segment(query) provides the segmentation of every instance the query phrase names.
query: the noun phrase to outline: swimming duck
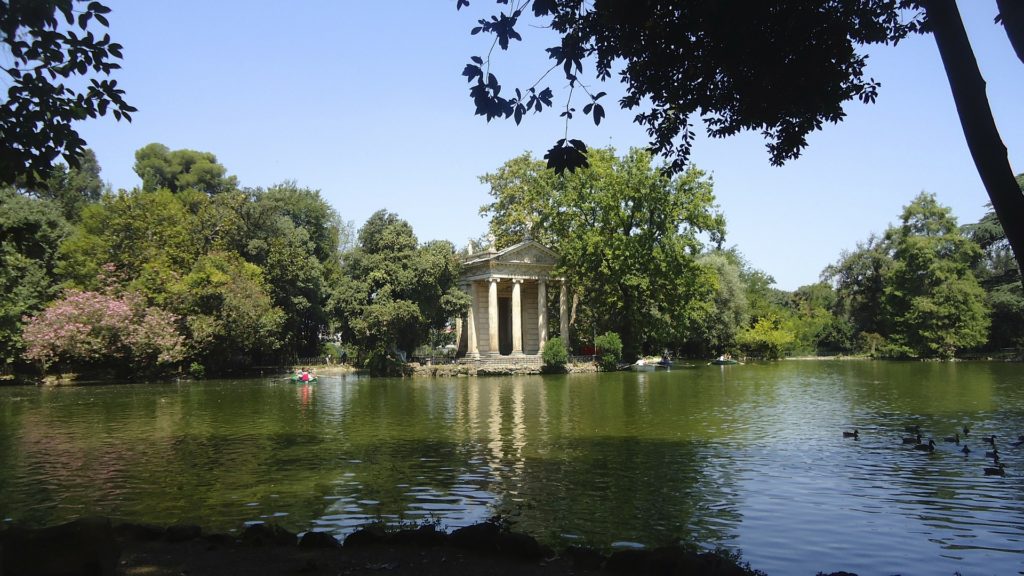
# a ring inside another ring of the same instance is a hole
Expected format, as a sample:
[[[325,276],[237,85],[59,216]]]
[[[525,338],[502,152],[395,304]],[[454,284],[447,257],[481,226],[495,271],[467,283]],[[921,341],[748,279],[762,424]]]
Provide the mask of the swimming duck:
[[[1019,447],[1024,444],[1024,435],[1019,435],[1018,437],[1018,441],[1010,444],[1012,445],[1010,446]]]
[[[846,438],[850,438],[859,439],[859,433],[857,429],[855,429],[851,432],[845,431],[843,433],[843,437]]]
[[[965,456],[969,456],[970,452],[971,452],[970,448],[966,445],[965,444],[961,450],[961,451]]]
[[[999,458],[999,454],[998,449],[994,447],[992,451],[986,451],[985,456],[985,457],[998,459]]]
[[[918,444],[914,446],[915,451],[916,450],[929,452],[933,452],[935,449],[935,444],[933,439],[929,439],[929,442],[926,444]]]
[[[996,435],[993,434],[993,435],[985,437],[981,437],[983,441],[994,446]]]
[[[967,425],[963,425],[962,430],[963,434],[965,437],[969,435],[970,430]]]
[[[957,433],[953,436],[948,436],[944,438],[945,443],[946,442],[955,442],[958,446],[960,442],[960,437],[959,433]]]
[[[993,476],[991,475],[1000,476],[1005,476],[1005,465],[1000,463],[996,466],[992,467],[984,467],[984,474],[987,476]]]
[[[917,433],[915,437],[905,437],[901,440],[903,444],[919,444],[923,441],[920,433]]]

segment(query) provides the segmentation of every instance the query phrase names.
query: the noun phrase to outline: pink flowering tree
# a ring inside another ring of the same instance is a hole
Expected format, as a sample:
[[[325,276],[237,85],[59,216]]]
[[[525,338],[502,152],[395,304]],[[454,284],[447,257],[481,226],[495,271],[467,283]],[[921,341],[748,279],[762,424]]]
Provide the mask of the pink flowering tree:
[[[136,372],[143,372],[166,369],[181,361],[184,355],[184,340],[177,327],[177,316],[154,307],[147,307],[142,297],[132,293],[121,295],[75,290],[68,290],[62,298],[52,303],[37,316],[25,319],[23,338],[26,345],[25,358],[41,364],[44,370],[54,365],[97,366],[127,362],[130,369]]]

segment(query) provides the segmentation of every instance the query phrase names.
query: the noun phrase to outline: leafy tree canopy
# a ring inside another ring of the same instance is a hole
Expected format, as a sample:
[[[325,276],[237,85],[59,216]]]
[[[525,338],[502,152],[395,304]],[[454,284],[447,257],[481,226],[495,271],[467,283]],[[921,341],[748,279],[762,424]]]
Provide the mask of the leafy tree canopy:
[[[23,350],[21,335],[24,316],[35,314],[58,293],[59,289],[54,279],[60,244],[68,232],[68,227],[56,203],[25,197],[8,188],[0,190],[0,363],[15,363]]]
[[[19,181],[32,185],[44,179],[59,156],[71,167],[77,168],[86,144],[73,127],[74,122],[105,115],[109,111],[118,119],[130,120],[135,109],[126,102],[116,80],[105,78],[121,66],[122,48],[105,33],[100,37],[93,33],[97,25],[107,28],[109,8],[97,1],[49,0],[1,0],[0,5],[0,39],[9,55],[2,66],[7,79],[0,109],[0,184],[12,184]],[[80,89],[76,77],[88,78],[88,83]]]
[[[716,356],[725,352],[733,352],[737,335],[749,322],[750,308],[747,296],[747,287],[742,278],[742,269],[739,263],[728,253],[720,251],[711,251],[700,256],[699,261],[714,277],[714,290],[711,300],[707,301],[708,307],[707,313],[701,316],[688,337],[693,343],[691,347],[695,353],[704,356]]]
[[[648,349],[656,352],[682,338],[712,288],[712,279],[695,260],[707,241],[718,245],[724,237],[724,219],[716,209],[710,180],[695,167],[673,178],[652,166],[651,154],[635,148],[619,159],[611,148],[590,151],[590,167],[558,179],[544,164],[524,154],[480,179],[490,185],[494,202],[481,208],[481,213],[491,217],[491,229],[500,247],[522,240],[528,234],[559,252],[561,273],[568,277],[596,332],[613,331],[621,336],[626,360]]]
[[[488,118],[513,118],[518,124],[527,114],[555,106],[552,89],[539,86],[550,71],[560,68],[569,87],[565,103],[557,105],[566,121],[566,135],[547,152],[548,166],[560,172],[588,165],[587,146],[568,136],[568,123],[577,113],[577,105],[598,124],[605,115],[602,98],[607,94],[588,84],[587,75],[604,82],[616,74],[626,90],[618,105],[623,109],[638,110],[633,120],[648,129],[650,150],[669,159],[671,172],[683,171],[690,151],[697,114],[710,137],[725,137],[747,130],[758,131],[766,138],[770,161],[777,166],[800,155],[810,132],[845,118],[844,103],[856,99],[866,103],[875,101],[879,84],[865,75],[864,45],[896,43],[914,31],[931,32],[935,38],[971,155],[1010,245],[1014,247],[1018,267],[1024,270],[1024,196],[1014,183],[1012,170],[988,103],[984,81],[966,33],[955,0],[835,0],[817,3],[800,0],[667,0],[496,0],[501,12],[478,21],[471,34],[486,33],[494,38],[486,57],[473,56],[463,70],[478,114]],[[531,17],[556,33],[560,41],[546,50],[554,65],[530,86],[505,90],[494,72],[499,66],[493,48],[505,50],[522,38],[516,28]],[[1018,55],[1024,53],[1024,14],[1019,1],[998,0],[997,22],[1002,24]],[[470,5],[469,0],[457,0],[457,10]]]
[[[469,297],[457,286],[460,264],[450,241],[434,241],[420,246],[409,223],[382,209],[372,215],[358,233],[358,246],[345,255],[343,274],[338,293],[342,338],[360,348],[362,358],[374,373],[387,373],[397,365],[399,352],[411,353],[417,346],[428,341],[430,330],[442,329],[450,318],[460,316],[469,304]]]
[[[501,13],[480,20],[472,32],[490,34],[503,51],[522,38],[517,29],[532,17],[539,27],[552,29],[560,40],[545,51],[570,88],[565,103],[557,103],[568,123],[578,107],[598,125],[604,116],[603,93],[591,87],[587,75],[601,82],[617,75],[626,92],[619,104],[623,109],[638,110],[633,120],[648,129],[652,152],[671,158],[671,170],[682,171],[694,136],[695,114],[702,120],[710,137],[724,137],[750,129],[764,135],[773,165],[799,156],[809,133],[844,118],[843,104],[854,99],[872,103],[879,85],[865,75],[864,45],[897,42],[920,26],[920,17],[901,11],[914,3],[904,0],[852,0],[817,3],[793,0],[767,2],[678,0],[672,1],[497,0]],[[527,114],[556,106],[552,90],[539,84],[511,89],[502,85],[494,72],[500,65],[491,48],[486,57],[474,56],[464,69],[478,116],[522,120]],[[547,153],[548,166],[558,171],[587,165],[585,144],[563,138]],[[470,5],[469,0],[458,0],[457,9]]]
[[[133,169],[143,182],[143,190],[150,191],[165,189],[175,193],[190,189],[196,190],[211,196],[237,188],[237,179],[233,176],[227,176],[225,167],[218,162],[214,154],[185,149],[172,151],[162,144],[152,143],[136,151],[136,161]]]
[[[889,227],[881,239],[873,238],[853,253],[845,253],[839,262],[827,269],[822,276],[836,283],[837,311],[847,314],[857,330],[864,334],[876,334],[888,340],[886,344],[891,354],[930,357],[952,357],[959,350],[980,346],[986,342],[990,322],[986,296],[972,271],[982,257],[979,246],[962,234],[949,208],[939,204],[933,195],[922,193],[903,209],[899,225]]]
[[[94,153],[91,149],[85,149],[79,158],[77,167],[70,167],[62,163],[56,164],[48,173],[46,179],[29,184],[19,179],[21,192],[40,199],[51,200],[59,205],[66,220],[77,223],[85,206],[98,202],[106,187],[100,176],[101,169]]]

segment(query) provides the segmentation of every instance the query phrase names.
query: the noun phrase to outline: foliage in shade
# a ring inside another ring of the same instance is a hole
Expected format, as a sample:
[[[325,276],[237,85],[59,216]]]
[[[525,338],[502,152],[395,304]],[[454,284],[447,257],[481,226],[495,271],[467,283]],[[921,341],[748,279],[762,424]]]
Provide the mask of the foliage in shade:
[[[0,185],[13,184],[18,181],[32,185],[45,178],[56,160],[62,156],[69,166],[77,168],[86,144],[72,125],[76,122],[105,115],[109,110],[116,119],[130,120],[136,109],[126,102],[116,80],[105,78],[120,67],[122,46],[111,40],[109,34],[95,35],[96,26],[107,27],[110,9],[98,1],[78,2],[71,0],[31,0],[0,2],[0,42],[6,47],[4,97],[0,107]]]
[[[19,361],[23,347],[22,336],[23,316],[36,314],[61,291],[52,279],[59,260],[59,246],[68,233],[68,225],[61,215],[59,206],[50,201],[30,199],[10,189],[0,189],[0,363],[13,364]]]
[[[70,222],[78,222],[85,207],[99,201],[106,187],[100,176],[101,170],[93,150],[85,149],[78,159],[78,167],[70,167],[64,164],[58,164],[49,171],[45,179],[31,183],[19,181],[19,192],[36,198],[53,201],[60,206],[64,218]]]
[[[668,157],[672,171],[681,173],[689,156],[697,115],[711,137],[727,137],[746,130],[760,132],[766,139],[771,162],[777,165],[798,156],[807,144],[807,135],[827,124],[845,119],[844,104],[851,101],[874,102],[879,85],[865,74],[864,46],[897,42],[920,26],[920,15],[902,11],[915,5],[908,0],[851,0],[823,3],[796,1],[748,2],[678,0],[663,2],[588,2],[583,0],[533,1],[528,14],[523,4],[497,0],[501,13],[479,19],[471,34],[490,34],[503,52],[521,38],[516,28],[532,17],[538,26],[554,30],[559,42],[545,49],[554,69],[559,69],[569,88],[565,103],[557,105],[567,125],[575,114],[574,98],[583,114],[599,125],[606,112],[600,101],[605,93],[591,90],[587,75],[602,83],[617,74],[626,88],[619,105],[625,110],[636,110],[634,121],[648,130],[651,151]],[[477,114],[492,118],[512,118],[518,125],[529,112],[538,113],[555,106],[551,89],[539,85],[547,74],[538,70],[539,81],[527,88],[505,88],[494,72],[501,64],[491,42],[487,58],[473,56],[463,70]],[[563,137],[544,157],[556,172],[588,167],[587,147],[583,142]],[[470,4],[460,0],[458,9]]]
[[[1007,240],[1006,235],[990,205],[989,210],[977,223],[964,225],[961,231],[981,248],[983,255],[973,268],[973,272],[986,292],[988,305],[991,309],[991,323],[987,347],[991,349],[1014,348],[1024,347],[1024,289],[1022,289],[1021,274],[1012,248]],[[1024,172],[1015,178],[1018,186],[1024,195]]]

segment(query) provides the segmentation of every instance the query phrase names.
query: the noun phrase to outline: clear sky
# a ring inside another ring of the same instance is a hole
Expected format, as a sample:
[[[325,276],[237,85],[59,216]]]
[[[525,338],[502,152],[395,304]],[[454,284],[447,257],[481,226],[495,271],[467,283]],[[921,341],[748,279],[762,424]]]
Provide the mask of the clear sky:
[[[468,34],[475,21],[496,8],[493,0],[474,0],[469,10],[455,11],[455,0],[306,0],[286,3],[261,0],[109,0],[112,38],[124,45],[124,68],[116,77],[138,110],[131,125],[108,117],[80,124],[80,132],[99,158],[103,178],[116,189],[141,185],[132,168],[135,150],[149,143],[213,152],[243,186],[268,186],[288,180],[319,191],[344,219],[361,226],[374,211],[388,209],[411,223],[420,240],[447,239],[459,246],[487,230],[478,208],[489,201],[488,190],[477,178],[526,150],[540,158],[565,129],[556,112],[527,117],[522,126],[475,116],[462,69],[470,56],[487,54],[489,39]],[[812,135],[803,157],[780,168],[772,167],[758,134],[696,142],[691,160],[714,177],[716,197],[728,223],[727,245],[736,245],[753,265],[776,277],[778,288],[791,289],[817,281],[821,270],[845,250],[897,220],[902,207],[921,191],[932,192],[965,223],[980,219],[988,200],[970,157],[933,39],[929,35],[871,50],[867,74],[883,84],[875,105],[847,104],[848,119]],[[987,84],[990,101],[1015,173],[1024,172],[1024,64],[1017,60],[1001,27],[994,24],[995,0],[960,0],[959,5]],[[646,133],[613,105],[618,86],[592,87],[609,92],[606,120],[596,129],[588,117],[573,121],[569,134],[596,146],[613,145],[621,151],[646,144]],[[527,31],[525,44],[494,56],[494,71],[507,87],[528,85],[546,69],[544,31]],[[564,84],[553,73],[549,78],[556,93]]]

